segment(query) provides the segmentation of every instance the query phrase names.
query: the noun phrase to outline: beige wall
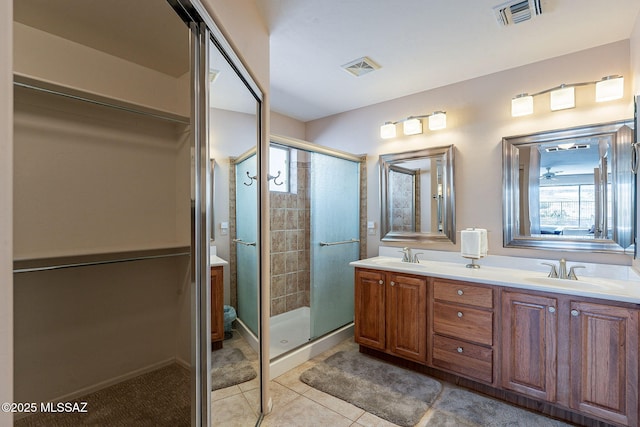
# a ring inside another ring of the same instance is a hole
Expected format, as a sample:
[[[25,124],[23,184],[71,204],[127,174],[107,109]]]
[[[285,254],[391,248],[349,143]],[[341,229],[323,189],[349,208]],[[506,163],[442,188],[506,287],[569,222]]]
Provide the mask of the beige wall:
[[[278,113],[272,111],[270,115],[270,121],[271,133],[274,135],[281,135],[302,140],[306,140],[306,128],[305,123],[300,121]]]
[[[13,142],[12,137],[13,127],[12,123],[13,99],[12,68],[12,2],[4,1],[0,3],[0,207],[0,360],[0,402],[14,402],[13,393],[13,287],[12,222],[12,156]],[[0,412],[0,425],[12,425],[12,415],[8,413]]]
[[[379,224],[378,179],[378,156],[384,153],[401,152],[451,144],[455,145],[457,229],[475,226],[489,229],[489,249],[491,254],[557,258],[559,253],[502,248],[502,174],[501,141],[502,137],[573,126],[633,118],[633,106],[631,93],[630,42],[627,40],[513,69],[366,107],[306,123],[306,140],[355,153],[368,153],[368,219]],[[610,74],[622,74],[627,78],[625,98],[601,105],[594,102],[594,86],[576,88],[576,109],[549,112],[547,95],[536,96],[534,115],[513,119],[510,114],[510,100],[514,95],[524,92],[535,92],[565,83],[597,80]],[[427,130],[421,135],[382,140],[379,136],[379,126],[389,120],[395,120],[412,115],[424,114],[441,109],[447,111],[447,129],[434,132]],[[609,262],[630,264],[630,257],[579,253],[565,254],[569,260]],[[381,241],[373,238],[368,241],[368,256],[375,256]],[[427,247],[457,252],[460,245],[434,244]]]

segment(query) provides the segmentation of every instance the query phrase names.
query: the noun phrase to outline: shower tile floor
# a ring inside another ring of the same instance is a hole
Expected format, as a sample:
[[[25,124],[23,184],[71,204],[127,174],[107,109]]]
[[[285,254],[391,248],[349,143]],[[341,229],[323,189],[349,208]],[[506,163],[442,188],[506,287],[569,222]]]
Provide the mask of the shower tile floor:
[[[310,338],[310,307],[302,307],[297,309],[274,316],[270,319],[270,357],[273,358],[304,344],[308,342]]]

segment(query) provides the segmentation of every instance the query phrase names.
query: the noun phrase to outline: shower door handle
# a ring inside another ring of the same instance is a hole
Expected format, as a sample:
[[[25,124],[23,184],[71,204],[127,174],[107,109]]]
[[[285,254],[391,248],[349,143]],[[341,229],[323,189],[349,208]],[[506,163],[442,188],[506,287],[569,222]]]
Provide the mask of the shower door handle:
[[[358,243],[361,241],[358,239],[353,238],[353,239],[343,241],[331,242],[319,242],[320,246],[329,246],[346,244],[353,243]]]
[[[233,242],[241,244],[247,246],[256,246],[256,242],[246,242],[241,239],[233,239]]]

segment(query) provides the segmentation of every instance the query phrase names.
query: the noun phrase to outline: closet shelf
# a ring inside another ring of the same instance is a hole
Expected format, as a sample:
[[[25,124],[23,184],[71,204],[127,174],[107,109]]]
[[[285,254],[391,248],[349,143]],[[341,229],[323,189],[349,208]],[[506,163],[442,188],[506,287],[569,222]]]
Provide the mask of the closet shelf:
[[[30,259],[14,260],[13,273],[22,273],[53,270],[68,268],[101,265],[144,260],[173,257],[191,256],[191,248],[188,246],[180,246],[178,247],[171,247],[129,251],[102,253],[56,257]]]
[[[185,116],[147,106],[137,104],[127,101],[77,89],[52,82],[38,79],[18,73],[14,73],[14,86],[17,86],[61,96],[98,105],[138,114],[187,125],[190,125],[190,118]]]

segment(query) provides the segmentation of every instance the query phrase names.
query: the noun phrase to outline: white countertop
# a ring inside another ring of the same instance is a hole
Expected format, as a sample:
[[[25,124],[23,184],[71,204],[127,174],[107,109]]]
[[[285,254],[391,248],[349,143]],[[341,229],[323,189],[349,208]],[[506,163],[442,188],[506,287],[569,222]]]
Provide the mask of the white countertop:
[[[349,263],[355,267],[375,269],[413,274],[516,288],[574,295],[640,304],[640,280],[616,279],[609,278],[627,276],[633,279],[638,279],[626,271],[627,266],[615,266],[621,274],[602,277],[589,275],[581,276],[585,269],[577,269],[578,280],[572,280],[548,278],[547,273],[549,267],[541,266],[534,269],[525,269],[515,263],[513,268],[488,265],[482,265],[484,259],[478,260],[482,267],[478,269],[466,268],[467,260],[460,258],[460,262],[454,262],[438,260],[421,260],[418,264],[402,262],[400,257],[386,256],[379,256]],[[570,266],[587,264],[576,262],[567,262],[567,272]],[[543,260],[530,260],[530,265],[534,262],[538,265]],[[585,271],[595,270],[591,264]]]
[[[220,266],[224,266],[228,265],[228,262],[225,260],[215,255],[210,255],[210,265],[211,267]]]

